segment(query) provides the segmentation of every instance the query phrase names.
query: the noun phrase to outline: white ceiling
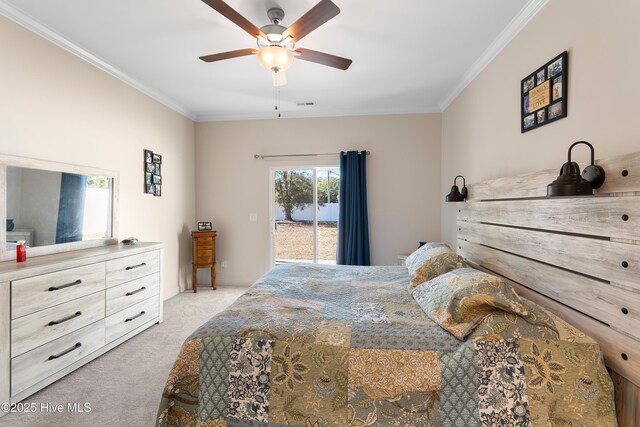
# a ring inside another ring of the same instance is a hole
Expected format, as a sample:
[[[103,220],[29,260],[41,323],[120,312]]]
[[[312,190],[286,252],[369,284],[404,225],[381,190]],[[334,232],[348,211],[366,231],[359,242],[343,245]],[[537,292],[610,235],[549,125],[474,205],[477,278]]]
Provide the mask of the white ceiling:
[[[352,67],[344,71],[296,59],[287,74],[288,84],[281,89],[281,106],[284,117],[301,117],[429,112],[441,111],[549,0],[403,0],[332,0],[342,9],[340,14],[303,39],[298,46],[353,59]],[[250,56],[206,64],[197,58],[202,55],[256,46],[254,39],[200,0],[164,0],[108,1],[86,0],[0,0],[1,13],[100,67],[181,113],[197,120],[274,118],[274,90],[269,72],[259,66],[257,58]],[[228,0],[228,4],[259,27],[268,23],[266,9],[277,5],[283,8],[286,15],[282,25],[289,26],[319,0]],[[296,107],[296,102],[316,102],[315,107]]]

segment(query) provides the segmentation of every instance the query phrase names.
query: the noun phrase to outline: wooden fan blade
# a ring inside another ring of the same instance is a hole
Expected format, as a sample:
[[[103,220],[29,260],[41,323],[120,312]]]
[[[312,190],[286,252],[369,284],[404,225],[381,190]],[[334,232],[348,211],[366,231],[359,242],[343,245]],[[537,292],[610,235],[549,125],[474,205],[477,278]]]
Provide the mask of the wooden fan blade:
[[[201,60],[207,62],[213,62],[228,59],[254,54],[256,51],[256,49],[248,48],[249,49],[244,49],[225,52],[203,56],[200,57]]]
[[[296,52],[300,53],[299,59],[300,59],[320,64],[336,68],[343,70],[347,70],[352,63],[351,59],[344,58],[329,54],[308,49],[297,49]]]
[[[257,27],[232,8],[222,0],[201,0],[222,15],[240,27],[254,37],[260,36],[266,37],[262,31]]]
[[[340,9],[330,0],[321,0],[320,2],[285,30],[282,37],[291,36],[296,43],[308,34],[316,29],[340,13]]]

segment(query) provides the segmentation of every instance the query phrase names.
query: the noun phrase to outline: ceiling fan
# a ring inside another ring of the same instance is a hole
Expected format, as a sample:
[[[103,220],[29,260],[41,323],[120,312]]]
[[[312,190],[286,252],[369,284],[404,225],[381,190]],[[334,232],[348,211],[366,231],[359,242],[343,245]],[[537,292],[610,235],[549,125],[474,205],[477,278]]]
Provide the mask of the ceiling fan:
[[[249,48],[208,55],[199,57],[202,61],[211,62],[256,54],[262,66],[271,71],[273,76],[274,87],[286,84],[285,71],[290,67],[294,57],[304,60],[344,70],[348,69],[353,60],[308,49],[296,48],[295,44],[307,35],[340,13],[340,9],[330,0],[322,0],[289,27],[280,25],[284,17],[284,11],[278,7],[271,8],[266,12],[271,24],[258,28],[222,0],[202,0],[202,1],[257,39],[258,48]]]

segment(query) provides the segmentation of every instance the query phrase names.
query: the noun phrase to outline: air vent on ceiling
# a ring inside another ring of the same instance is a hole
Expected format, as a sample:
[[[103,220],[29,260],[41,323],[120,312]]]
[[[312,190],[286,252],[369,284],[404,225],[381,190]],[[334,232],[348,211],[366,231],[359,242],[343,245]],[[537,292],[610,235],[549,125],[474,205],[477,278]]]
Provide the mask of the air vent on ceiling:
[[[315,106],[315,102],[299,102],[295,104],[299,107],[304,107]]]

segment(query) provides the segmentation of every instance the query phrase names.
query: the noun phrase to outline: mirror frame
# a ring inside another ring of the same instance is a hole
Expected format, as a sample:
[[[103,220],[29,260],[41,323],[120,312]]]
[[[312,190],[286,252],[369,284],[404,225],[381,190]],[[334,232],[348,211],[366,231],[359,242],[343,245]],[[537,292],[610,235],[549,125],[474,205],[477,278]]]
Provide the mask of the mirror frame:
[[[7,251],[6,246],[7,180],[7,167],[17,167],[87,175],[100,175],[112,178],[112,237],[106,237],[92,240],[31,247],[27,251],[27,258],[64,252],[110,245],[118,243],[119,189],[119,173],[115,171],[44,160],[8,155],[0,155],[0,261],[15,261],[16,255],[15,251]]]

